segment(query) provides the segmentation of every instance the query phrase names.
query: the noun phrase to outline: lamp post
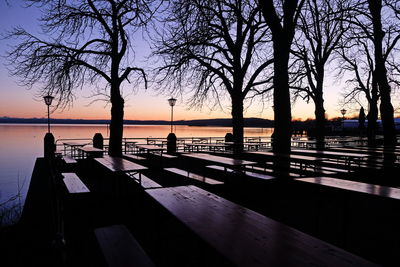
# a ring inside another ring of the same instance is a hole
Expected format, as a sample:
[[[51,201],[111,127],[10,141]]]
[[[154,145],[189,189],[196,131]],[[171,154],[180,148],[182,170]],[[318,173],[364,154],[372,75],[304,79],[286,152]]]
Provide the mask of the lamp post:
[[[171,134],[173,131],[173,107],[174,107],[176,103],[176,99],[172,97],[169,99],[168,100],[169,104],[171,107]]]
[[[340,110],[340,111],[342,115],[342,129],[344,132],[344,123],[345,115],[347,111],[347,110],[343,108],[343,109]]]
[[[43,97],[46,105],[47,105],[48,117],[48,133],[50,133],[50,115],[49,115],[50,113],[49,108],[51,104],[53,99],[54,99],[54,97],[50,95],[45,96]]]

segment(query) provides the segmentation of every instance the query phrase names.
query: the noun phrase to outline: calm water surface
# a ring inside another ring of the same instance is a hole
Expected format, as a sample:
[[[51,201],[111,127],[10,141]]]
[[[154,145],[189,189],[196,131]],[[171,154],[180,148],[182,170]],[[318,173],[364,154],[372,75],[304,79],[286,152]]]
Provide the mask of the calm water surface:
[[[0,124],[0,204],[16,194],[20,188],[22,196],[22,200],[24,200],[28,188],[36,157],[43,157],[43,140],[44,136],[47,131],[47,125],[35,124]],[[76,138],[78,139],[87,138],[91,139],[95,133],[101,133],[106,139],[109,135],[109,128],[105,125],[53,125],[51,130],[56,140],[61,139]],[[124,137],[135,137],[139,138],[154,137],[166,138],[170,130],[170,126],[166,125],[130,125],[124,127]],[[231,128],[223,127],[203,127],[177,126],[173,128],[177,137],[224,137],[227,132],[231,132]],[[258,136],[269,137],[272,133],[272,128],[245,128],[245,136],[251,137]]]

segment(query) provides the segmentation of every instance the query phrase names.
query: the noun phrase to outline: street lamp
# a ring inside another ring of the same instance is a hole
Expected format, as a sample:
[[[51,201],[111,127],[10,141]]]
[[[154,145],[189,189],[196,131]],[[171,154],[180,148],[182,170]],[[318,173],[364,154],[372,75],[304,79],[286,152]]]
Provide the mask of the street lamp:
[[[50,134],[50,115],[49,115],[50,113],[49,108],[51,104],[53,99],[54,99],[54,97],[50,95],[45,96],[43,97],[46,105],[47,105],[48,113],[48,131]]]
[[[343,109],[340,110],[340,111],[342,115],[342,128],[344,131],[344,123],[345,115],[347,111],[347,110],[343,108]]]
[[[175,105],[177,100],[175,98],[171,97],[172,98],[168,99],[169,104],[171,107],[171,134],[173,131],[173,108]]]

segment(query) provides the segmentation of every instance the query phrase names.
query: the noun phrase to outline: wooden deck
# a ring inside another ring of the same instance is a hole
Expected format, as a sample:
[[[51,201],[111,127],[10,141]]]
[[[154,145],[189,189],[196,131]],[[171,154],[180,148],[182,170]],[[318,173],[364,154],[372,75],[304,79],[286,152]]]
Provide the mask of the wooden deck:
[[[18,258],[16,254],[11,254],[20,265],[39,264],[43,262],[50,267],[65,256],[54,253],[49,244],[66,240],[67,247],[63,251],[67,254],[69,267],[78,264],[102,266],[101,253],[94,237],[94,229],[124,223],[157,266],[165,266],[177,262],[172,266],[210,266],[214,261],[205,261],[209,254],[211,259],[221,259],[221,266],[372,266],[372,262],[385,266],[394,261],[396,267],[400,262],[398,258],[400,232],[398,228],[400,217],[396,211],[400,206],[400,189],[396,188],[398,164],[389,167],[396,172],[392,177],[384,163],[381,170],[371,163],[370,169],[357,168],[351,173],[347,172],[347,166],[327,156],[314,153],[290,156],[294,163],[288,170],[292,175],[283,179],[272,167],[271,159],[279,155],[273,154],[265,157],[266,150],[241,155],[198,153],[176,154],[177,158],[168,162],[168,168],[184,170],[186,178],[182,180],[167,173],[159,163],[159,158],[148,155],[130,160],[106,156],[89,160],[77,160],[74,164],[74,174],[61,174],[64,170],[58,164],[50,165],[45,160],[39,160],[33,175],[20,226],[22,231],[17,242],[24,245],[21,250],[27,259]],[[217,190],[213,191],[214,185],[200,189],[195,187],[213,180],[218,181]],[[198,178],[194,186],[189,186],[186,177],[193,175]],[[391,180],[395,186],[387,186],[377,183],[381,179]],[[305,169],[305,174],[315,173],[315,176],[298,177],[299,169]],[[324,166],[326,175],[321,175],[313,165]],[[334,166],[318,165],[326,159]],[[248,155],[257,155],[261,161],[256,160]],[[379,151],[374,151],[373,155],[379,158]],[[215,166],[216,171],[206,166]],[[69,192],[77,197],[67,196]],[[169,234],[170,226],[174,230]]]

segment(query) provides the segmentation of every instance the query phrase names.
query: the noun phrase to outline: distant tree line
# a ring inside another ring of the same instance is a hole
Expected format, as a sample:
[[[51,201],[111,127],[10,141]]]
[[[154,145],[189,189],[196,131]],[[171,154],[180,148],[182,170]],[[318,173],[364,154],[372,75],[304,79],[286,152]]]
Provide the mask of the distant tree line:
[[[273,150],[277,152],[290,152],[292,122],[291,103],[298,98],[313,102],[315,109],[315,131],[319,147],[323,149],[326,125],[324,97],[328,67],[337,66],[337,77],[346,80],[348,85],[343,102],[348,103],[367,103],[368,139],[373,145],[376,133],[376,121],[380,112],[383,125],[384,143],[388,146],[396,144],[392,94],[399,84],[398,56],[400,33],[400,2],[393,0],[231,0],[171,0],[167,1],[145,0],[67,0],[61,1],[25,0],[28,5],[36,5],[44,10],[40,25],[48,37],[37,37],[20,28],[15,28],[8,37],[19,39],[19,43],[8,55],[12,66],[11,73],[19,77],[22,83],[29,86],[41,84],[40,94],[56,94],[59,107],[67,106],[73,100],[74,90],[88,84],[100,84],[100,80],[105,81],[105,91],[100,92],[111,104],[110,155],[120,155],[123,132],[124,102],[121,92],[122,84],[128,82],[137,87],[151,79],[158,88],[170,94],[191,94],[190,102],[192,106],[212,105],[219,106],[226,98],[231,104],[232,126],[236,152],[242,152],[244,117],[245,106],[261,100],[266,106],[272,98],[274,118]],[[133,33],[139,30],[148,30],[154,58],[158,59],[154,72],[146,73],[143,67],[133,65],[130,55],[134,54]]]

